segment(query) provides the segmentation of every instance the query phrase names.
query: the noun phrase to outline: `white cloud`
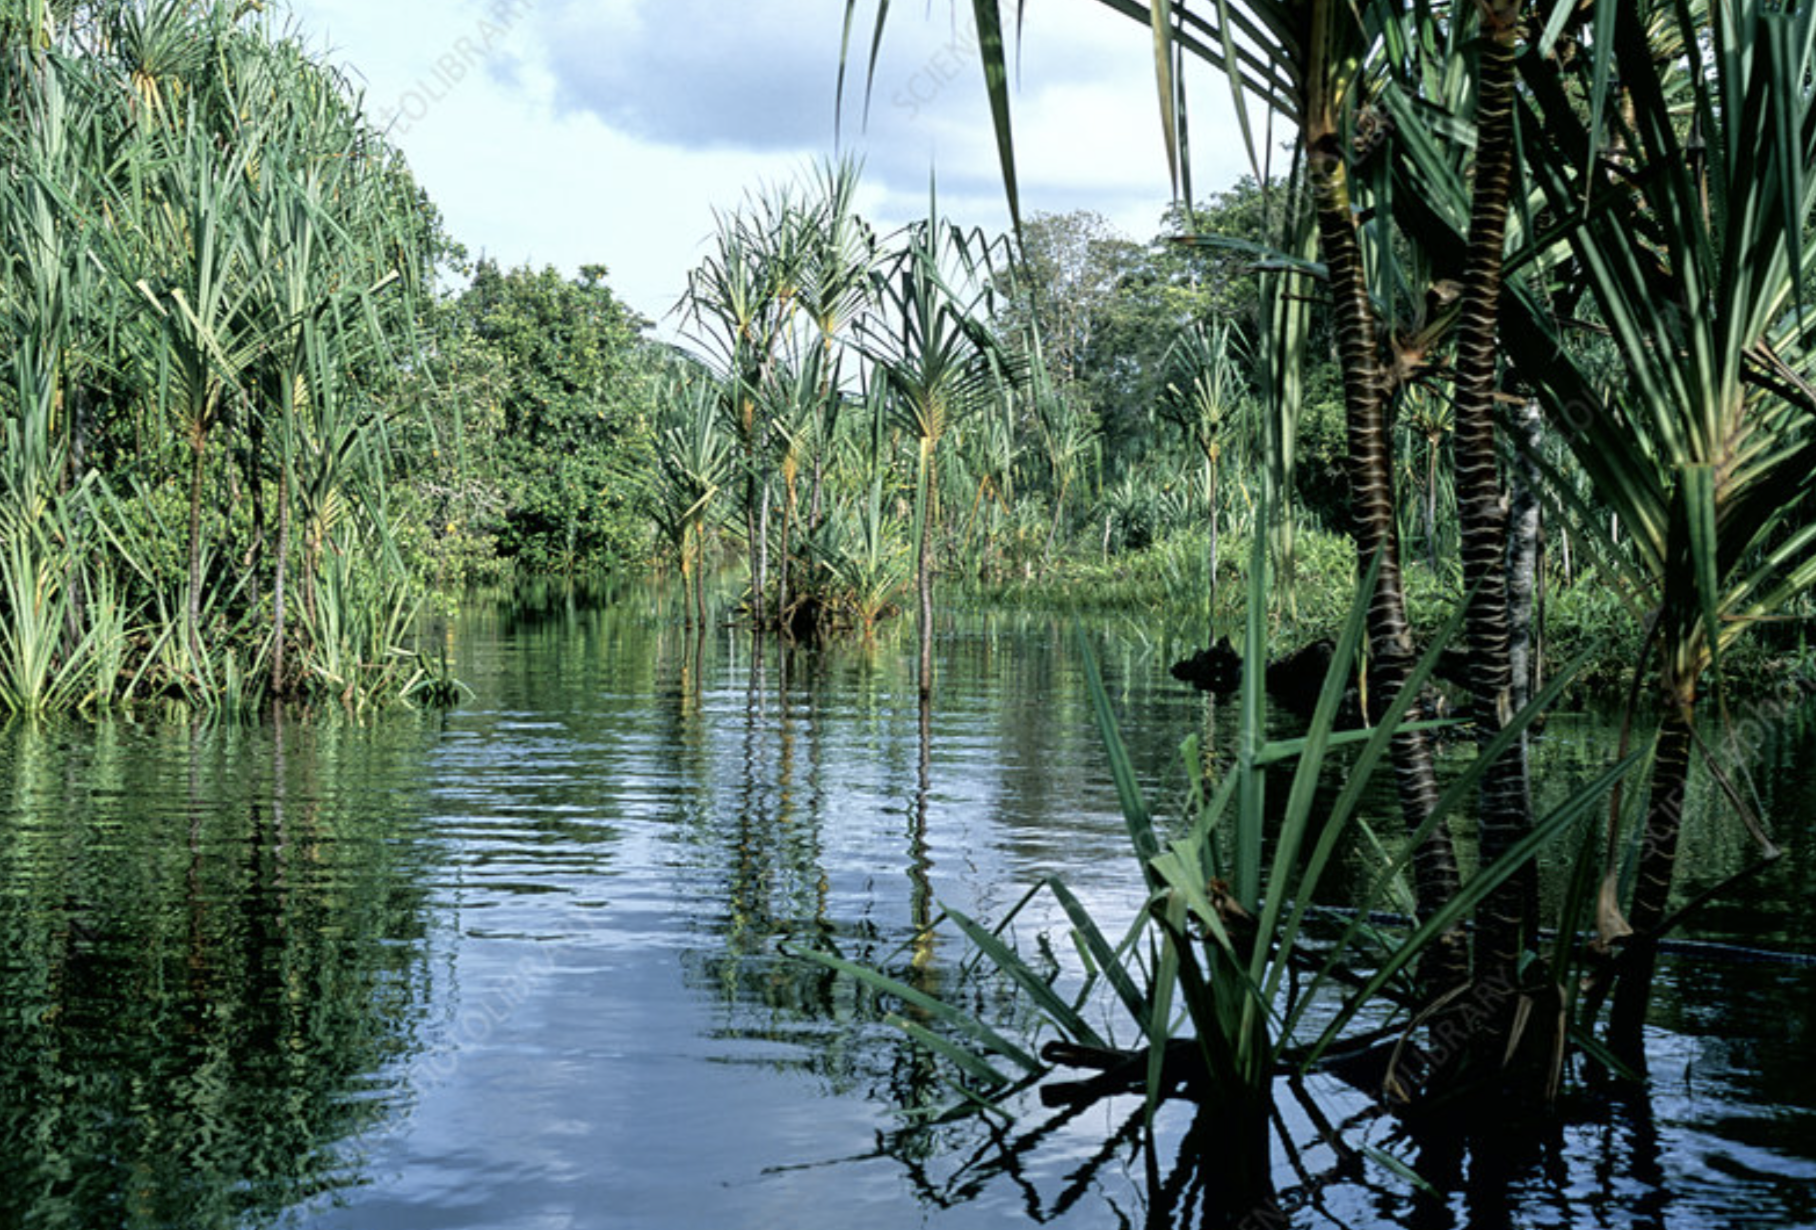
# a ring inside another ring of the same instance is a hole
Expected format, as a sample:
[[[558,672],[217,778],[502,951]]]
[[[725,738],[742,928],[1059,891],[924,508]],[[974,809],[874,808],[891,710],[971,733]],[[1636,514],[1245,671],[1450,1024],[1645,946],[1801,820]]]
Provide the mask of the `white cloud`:
[[[652,318],[671,307],[713,227],[713,209],[734,207],[751,188],[792,178],[832,151],[843,0],[386,0],[290,0],[301,27],[364,83],[373,112],[398,114],[393,134],[458,240],[505,263],[606,264],[619,295]],[[1027,210],[1096,209],[1138,239],[1151,233],[1170,193],[1152,83],[1151,43],[1139,27],[1094,0],[1048,0],[1030,7],[1014,67],[1013,107],[1022,195]],[[844,125],[845,144],[866,159],[865,205],[886,225],[924,212],[930,171],[937,174],[941,208],[969,225],[1006,225],[998,157],[966,6],[894,4],[871,88],[868,125],[861,123],[873,0],[863,0],[854,32]],[[1225,186],[1243,169],[1236,138],[1217,132],[1228,103],[1216,88],[1198,90],[1194,126],[1200,189]]]
[[[787,150],[819,146],[832,140],[838,28],[822,20],[826,4],[807,0],[675,0],[603,7],[571,0],[543,0],[550,7],[538,31],[547,38],[544,51],[562,109],[597,115],[615,130],[657,144],[706,149]]]

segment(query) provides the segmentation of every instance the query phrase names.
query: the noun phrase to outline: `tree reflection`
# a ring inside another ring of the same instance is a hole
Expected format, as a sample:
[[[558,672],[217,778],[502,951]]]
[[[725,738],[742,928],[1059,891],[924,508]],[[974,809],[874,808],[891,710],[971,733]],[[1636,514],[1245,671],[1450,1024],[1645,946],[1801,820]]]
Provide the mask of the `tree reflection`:
[[[411,1054],[424,991],[426,893],[416,845],[404,840],[394,786],[420,776],[420,747],[354,727],[317,723],[307,732],[225,726],[197,728],[103,726],[95,730],[18,722],[0,728],[0,871],[0,1158],[0,1224],[81,1227],[117,1225],[224,1227],[271,1219],[302,1200],[358,1181],[343,1146],[387,1114],[381,1075]],[[353,783],[371,784],[382,814]]]

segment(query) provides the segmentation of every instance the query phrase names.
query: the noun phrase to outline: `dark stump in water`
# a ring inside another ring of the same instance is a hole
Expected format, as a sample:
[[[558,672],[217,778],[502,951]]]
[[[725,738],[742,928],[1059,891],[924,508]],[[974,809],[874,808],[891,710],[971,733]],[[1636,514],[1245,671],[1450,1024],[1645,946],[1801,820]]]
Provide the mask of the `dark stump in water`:
[[[1312,717],[1337,646],[1331,639],[1319,639],[1267,664],[1264,681],[1269,698],[1282,708],[1305,720]],[[1222,696],[1235,693],[1241,685],[1243,661],[1227,637],[1170,667],[1172,676],[1200,690]],[[1352,679],[1347,685],[1337,714],[1337,726],[1350,729],[1362,724],[1360,693]],[[1446,648],[1436,670],[1437,677],[1461,684],[1466,682],[1464,654]],[[1415,715],[1424,718],[1442,717],[1449,709],[1443,698],[1435,695],[1419,705]]]
[[[1266,665],[1265,684],[1269,697],[1284,708],[1306,719],[1312,715],[1335,650],[1334,642],[1324,638]],[[1227,638],[1220,638],[1213,646],[1171,666],[1172,676],[1201,690],[1224,696],[1236,692],[1241,685],[1243,660]],[[1339,723],[1353,726],[1359,719],[1359,701],[1354,687],[1347,689]]]
[[[1305,646],[1266,666],[1265,681],[1269,697],[1300,718],[1309,719],[1314,712],[1336,649],[1334,641],[1322,639]],[[1337,721],[1340,726],[1355,726],[1361,723],[1360,695],[1352,682],[1346,686]]]
[[[1173,677],[1194,686],[1198,690],[1223,695],[1233,692],[1240,686],[1242,660],[1226,636],[1218,640],[1211,648],[1198,651],[1192,657],[1176,663],[1170,669]]]

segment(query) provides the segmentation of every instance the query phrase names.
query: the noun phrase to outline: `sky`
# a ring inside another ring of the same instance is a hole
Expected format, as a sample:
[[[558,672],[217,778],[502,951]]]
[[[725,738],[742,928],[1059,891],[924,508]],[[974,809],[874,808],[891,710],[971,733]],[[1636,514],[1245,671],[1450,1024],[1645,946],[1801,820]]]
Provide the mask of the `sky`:
[[[860,0],[842,123],[836,103],[845,0],[288,0],[289,18],[313,47],[347,74],[440,209],[454,238],[503,265],[606,266],[613,291],[667,334],[689,270],[707,253],[716,217],[758,191],[805,180],[818,161],[848,151],[863,159],[862,213],[887,227],[925,214],[931,182],[943,213],[967,225],[1006,228],[1005,197],[968,5],[942,0],[892,5],[865,116],[864,73],[876,0]],[[1093,0],[1032,0],[1015,60],[1012,102],[1024,212],[1092,209],[1133,239],[1154,235],[1171,191],[1153,80],[1152,43],[1144,28]],[[1220,82],[1204,73],[1193,85],[1194,177],[1199,193],[1231,184],[1248,167]]]

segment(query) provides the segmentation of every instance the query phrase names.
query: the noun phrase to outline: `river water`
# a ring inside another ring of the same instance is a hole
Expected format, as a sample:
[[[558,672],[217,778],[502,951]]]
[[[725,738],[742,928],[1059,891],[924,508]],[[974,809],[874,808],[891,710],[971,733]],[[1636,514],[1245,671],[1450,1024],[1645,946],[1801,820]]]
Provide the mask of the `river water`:
[[[936,701],[923,728],[910,642],[787,655],[726,630],[685,638],[652,590],[596,602],[554,589],[510,602],[477,600],[435,633],[474,695],[453,712],[196,724],[147,719],[0,726],[0,1226],[455,1228],[1162,1226],[1196,1225],[1206,1198],[1181,1160],[1215,1143],[1215,1124],[1164,1114],[1153,1187],[1127,1098],[1059,1117],[1025,1101],[1018,1119],[921,1126],[914,1113],[952,1101],[940,1069],[883,1019],[891,1005],[782,949],[826,946],[935,988],[981,996],[952,935],[912,941],[943,905],[995,920],[1043,877],[1059,875],[1097,915],[1121,924],[1139,907],[1139,884],[1094,728],[1076,641],[1065,620],[1021,612],[962,612],[942,625]],[[1573,1094],[1553,1124],[1466,1160],[1412,1138],[1334,1082],[1311,1081],[1307,1109],[1285,1092],[1277,1175],[1294,1225],[1688,1226],[1816,1224],[1815,968],[1704,952],[1670,958],[1652,1032],[1650,1097]],[[1804,830],[1816,795],[1816,731],[1805,716],[1774,710],[1760,724],[1761,766],[1742,787],[1759,798],[1791,853],[1700,919],[1696,939],[1816,954]],[[1107,626],[1089,630],[1140,775],[1163,814],[1184,784],[1179,741],[1204,723],[1203,703],[1166,677],[1167,653]],[[1553,790],[1606,760],[1611,732],[1590,716],[1558,714],[1539,743],[1540,774]],[[1750,858],[1737,824],[1693,834],[1685,863],[1696,883],[1714,883]],[[1036,903],[1014,930],[1024,952],[1058,970],[1074,962],[1050,905]],[[1320,1141],[1319,1118],[1344,1124],[1350,1159]],[[1448,1196],[1423,1196],[1387,1157],[1436,1180]]]

